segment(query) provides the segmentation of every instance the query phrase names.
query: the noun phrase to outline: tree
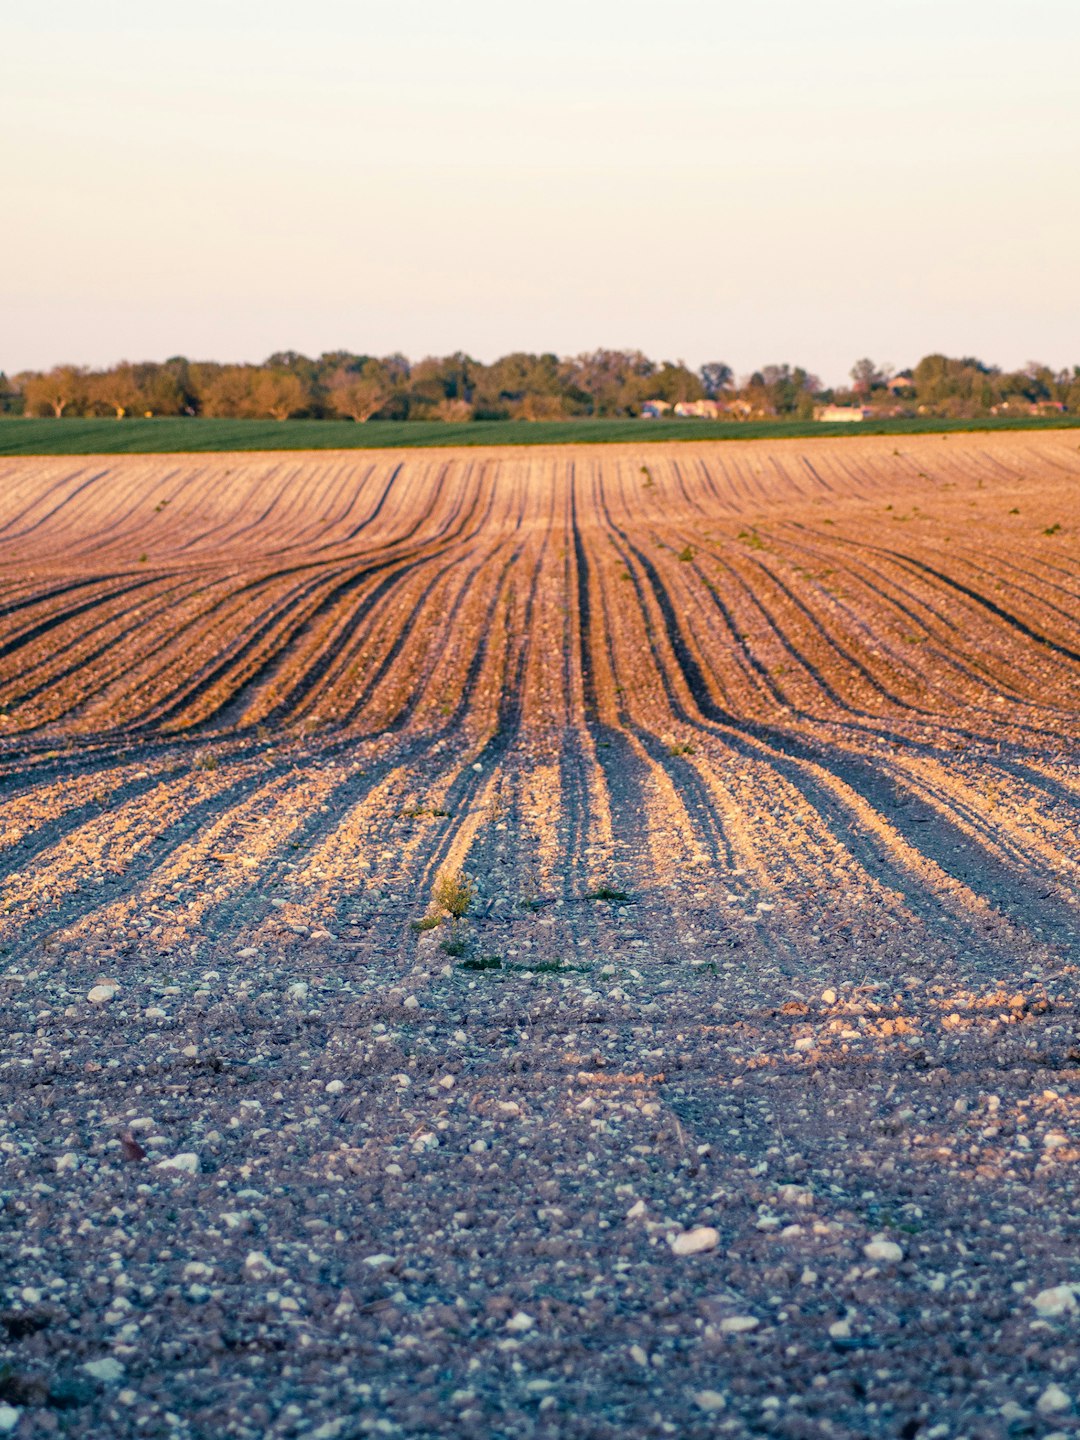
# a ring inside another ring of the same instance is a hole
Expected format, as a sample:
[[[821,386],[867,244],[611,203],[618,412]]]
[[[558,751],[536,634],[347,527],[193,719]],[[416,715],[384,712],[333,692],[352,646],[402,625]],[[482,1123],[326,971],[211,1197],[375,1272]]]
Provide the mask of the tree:
[[[731,366],[723,362],[709,362],[702,366],[699,372],[700,379],[706,395],[710,398],[715,399],[723,392],[730,388],[733,382],[733,372]]]
[[[91,404],[110,410],[114,413],[116,419],[123,419],[129,412],[139,408],[141,396],[132,364],[125,361],[110,369],[88,377],[88,394]]]
[[[284,421],[297,412],[306,408],[310,399],[310,392],[298,375],[289,371],[263,368],[256,371],[252,387],[252,403],[255,410],[269,415],[276,420]]]
[[[211,372],[209,367],[202,367],[209,372],[201,388],[200,398],[202,411],[208,416],[218,418],[248,418],[256,414],[253,396],[254,378],[256,374],[254,367],[238,365],[215,367]]]
[[[87,376],[84,368],[71,365],[60,365],[45,374],[34,374],[28,377],[24,386],[24,393],[27,410],[32,414],[46,414],[50,412],[57,418],[61,418],[68,408],[79,409],[85,404],[87,396]]]
[[[366,422],[384,408],[392,396],[393,386],[381,363],[376,360],[367,360],[358,374],[343,368],[331,379],[328,389],[328,397],[336,412],[352,419],[358,423]]]
[[[879,368],[870,358],[864,358],[856,361],[850,372],[854,390],[857,395],[868,397],[873,390],[885,387],[888,377],[887,368]]]

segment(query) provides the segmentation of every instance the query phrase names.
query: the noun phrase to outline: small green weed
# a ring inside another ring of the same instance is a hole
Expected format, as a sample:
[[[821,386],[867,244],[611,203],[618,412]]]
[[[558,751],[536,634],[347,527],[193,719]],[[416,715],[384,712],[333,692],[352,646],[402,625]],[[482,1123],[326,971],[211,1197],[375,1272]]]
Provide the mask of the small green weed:
[[[502,958],[497,955],[481,955],[464,959],[458,968],[467,970],[478,971],[494,970],[503,968]]]
[[[585,900],[607,901],[615,903],[626,903],[630,898],[629,894],[619,889],[603,885],[586,894]]]
[[[681,562],[688,563],[693,561],[695,557],[695,552],[688,543],[677,555],[677,559]]]
[[[460,936],[449,936],[440,943],[441,950],[450,957],[459,958],[468,954],[469,946],[467,939]]]
[[[414,920],[410,922],[410,928],[416,933],[421,933],[432,930],[438,927],[441,922],[439,917],[433,914],[429,914],[418,920]]]
[[[1058,533],[1062,528],[1061,523],[1054,523],[1054,524],[1044,529],[1043,534],[1047,536],[1052,536]]]
[[[694,753],[694,748],[692,742],[686,741],[672,741],[668,747],[668,754],[673,757],[688,755]]]
[[[463,917],[467,913],[474,898],[474,885],[462,871],[441,871],[437,878],[434,893],[435,902],[451,916],[458,919]]]

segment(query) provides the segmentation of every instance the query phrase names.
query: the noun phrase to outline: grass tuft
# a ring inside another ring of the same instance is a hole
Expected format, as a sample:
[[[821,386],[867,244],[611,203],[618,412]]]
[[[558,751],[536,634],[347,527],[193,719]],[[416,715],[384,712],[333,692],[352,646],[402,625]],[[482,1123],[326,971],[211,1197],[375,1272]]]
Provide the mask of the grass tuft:
[[[460,919],[468,912],[474,898],[474,884],[462,871],[441,871],[437,878],[434,891],[434,901],[453,918]]]
[[[589,892],[584,898],[588,900],[605,901],[623,903],[629,901],[630,897],[628,893],[610,886],[604,885]]]

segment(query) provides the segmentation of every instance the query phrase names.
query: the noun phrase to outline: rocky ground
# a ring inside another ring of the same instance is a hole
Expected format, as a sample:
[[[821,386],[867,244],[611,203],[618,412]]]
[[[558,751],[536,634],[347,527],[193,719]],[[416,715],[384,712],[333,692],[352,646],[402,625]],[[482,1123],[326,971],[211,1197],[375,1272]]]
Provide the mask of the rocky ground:
[[[898,466],[891,445],[690,448],[612,459],[514,457],[505,482],[480,460],[327,459],[259,472],[275,503],[254,508],[258,476],[216,517],[183,458],[65,470],[58,460],[10,466],[0,542],[9,544],[0,634],[4,785],[0,798],[0,1340],[0,1436],[214,1437],[804,1437],[975,1440],[1080,1435],[1080,1263],[1076,693],[1080,670],[1075,543],[1056,521],[1075,466],[1063,441],[966,438],[941,470],[930,439]],[[154,545],[155,527],[181,492],[205,507]]]

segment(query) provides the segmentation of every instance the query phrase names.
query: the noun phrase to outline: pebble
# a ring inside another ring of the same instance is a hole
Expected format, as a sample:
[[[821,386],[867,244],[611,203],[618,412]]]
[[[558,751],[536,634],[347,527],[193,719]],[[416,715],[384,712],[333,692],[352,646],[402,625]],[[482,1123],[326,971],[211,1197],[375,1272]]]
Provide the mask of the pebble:
[[[57,1157],[55,1164],[55,1169],[59,1173],[77,1170],[79,1163],[79,1157],[73,1152],[68,1152]]]
[[[896,1263],[904,1259],[904,1253],[901,1247],[894,1242],[882,1239],[876,1239],[863,1246],[863,1253],[868,1259],[885,1263]]]
[[[415,995],[409,995],[403,1003],[403,1008],[410,1010],[414,1010],[419,1008],[419,1001]]]
[[[21,1415],[21,1410],[6,1403],[0,1403],[0,1432],[10,1432],[17,1426]]]
[[[158,1162],[154,1168],[160,1170],[170,1170],[192,1175],[199,1173],[201,1165],[199,1156],[192,1152],[183,1152]]]
[[[669,1244],[674,1254],[680,1256],[687,1256],[711,1250],[719,1244],[719,1232],[713,1227],[699,1226],[669,1238]]]
[[[719,1327],[721,1333],[728,1334],[743,1333],[757,1328],[760,1322],[756,1317],[748,1316],[730,1316],[721,1320]]]
[[[1039,1315],[1046,1318],[1052,1318],[1076,1312],[1079,1308],[1076,1293],[1080,1286],[1065,1283],[1042,1290],[1031,1301]]]
[[[335,1080],[328,1082],[325,1086],[325,1093],[332,1095],[336,1095],[342,1093],[345,1088],[344,1083],[340,1080]]]
[[[114,982],[104,982],[93,986],[87,994],[87,1001],[96,1004],[103,1004],[112,1000],[118,992],[120,987]]]
[[[1036,1403],[1036,1409],[1042,1415],[1054,1414],[1071,1408],[1071,1397],[1057,1383],[1050,1383],[1042,1393]]]
[[[244,1262],[244,1271],[247,1278],[258,1281],[266,1279],[274,1275],[283,1273],[280,1267],[276,1266],[263,1251],[252,1251],[247,1256]]]
[[[726,1401],[723,1393],[710,1389],[697,1392],[694,1397],[695,1402],[700,1409],[709,1413],[720,1411],[726,1407]]]
[[[835,990],[828,988],[821,993],[821,1003],[828,1005],[832,1005],[836,1003],[837,997]]]
[[[535,1320],[525,1312],[518,1311],[506,1321],[506,1328],[513,1333],[526,1333],[535,1327]]]
[[[104,1357],[97,1360],[83,1363],[82,1370],[93,1378],[103,1382],[112,1382],[117,1381],[124,1375],[124,1365],[113,1357]]]
[[[308,997],[309,991],[309,985],[305,982],[300,981],[292,983],[287,987],[286,994],[289,998],[296,1000],[302,1000]]]

